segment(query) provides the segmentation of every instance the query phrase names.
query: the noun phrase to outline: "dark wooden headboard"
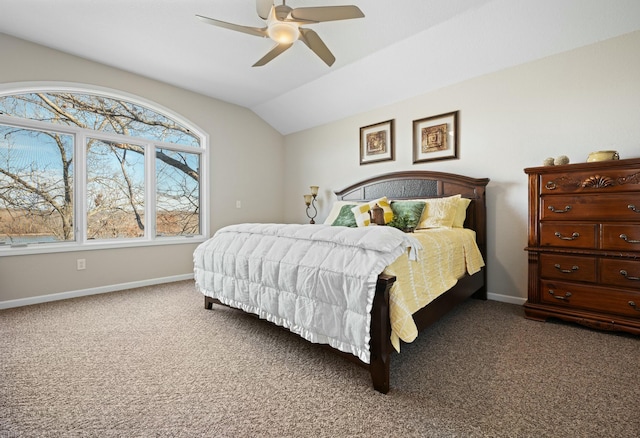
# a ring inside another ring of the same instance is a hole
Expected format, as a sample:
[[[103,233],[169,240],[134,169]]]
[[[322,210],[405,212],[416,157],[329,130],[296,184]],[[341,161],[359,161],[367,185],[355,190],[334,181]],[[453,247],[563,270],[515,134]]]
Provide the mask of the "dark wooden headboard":
[[[449,173],[426,171],[404,171],[379,175],[354,184],[344,189],[335,192],[339,200],[350,201],[369,201],[385,196],[390,200],[398,200],[446,197],[458,194],[472,201],[468,207],[465,227],[475,231],[479,248],[486,261],[486,206],[485,189],[489,181],[488,178],[478,179]]]

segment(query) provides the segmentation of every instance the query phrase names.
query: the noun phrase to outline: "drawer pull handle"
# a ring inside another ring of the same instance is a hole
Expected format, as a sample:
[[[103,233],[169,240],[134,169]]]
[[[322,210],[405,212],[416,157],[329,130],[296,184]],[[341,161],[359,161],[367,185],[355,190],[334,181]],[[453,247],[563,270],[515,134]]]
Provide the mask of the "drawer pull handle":
[[[629,280],[636,281],[640,281],[640,277],[630,276],[629,276],[627,271],[625,270],[620,270],[620,274],[624,277]]]
[[[556,213],[565,213],[570,211],[572,207],[570,205],[566,205],[564,209],[560,210],[556,209],[552,206],[548,206],[548,208],[551,212]]]
[[[571,273],[579,270],[579,267],[574,265],[574,266],[571,267],[571,269],[561,269],[561,268],[560,264],[555,264],[554,267],[558,270],[563,273]]]
[[[557,187],[555,182],[553,181],[549,181],[545,184],[545,188],[549,190],[555,190]]]
[[[555,236],[562,240],[567,240],[569,241],[577,239],[580,236],[579,233],[575,232],[569,237],[565,236],[561,236],[563,235],[559,232],[555,232]]]
[[[636,206],[632,204],[629,204],[628,206],[628,210],[629,209],[636,213],[640,213],[640,209],[636,208]]]
[[[631,307],[637,311],[640,311],[640,307],[639,309],[638,307],[634,301],[629,301],[628,303]]]
[[[553,296],[555,298],[559,300],[568,300],[572,296],[571,292],[566,292],[564,296],[556,296],[554,290],[548,290],[549,294]]]
[[[634,244],[639,243],[640,243],[640,240],[635,240],[627,238],[629,237],[625,234],[621,234],[619,237],[625,241],[625,242]]]

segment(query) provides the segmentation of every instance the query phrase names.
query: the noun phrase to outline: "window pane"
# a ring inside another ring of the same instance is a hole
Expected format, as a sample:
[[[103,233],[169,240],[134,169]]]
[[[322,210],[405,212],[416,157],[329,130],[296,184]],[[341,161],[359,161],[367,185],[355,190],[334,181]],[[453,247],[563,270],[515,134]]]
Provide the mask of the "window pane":
[[[87,239],[136,238],[144,236],[144,197],[145,193],[144,172],[144,148],[134,144],[112,142],[96,139],[90,139],[87,143]]]
[[[163,236],[192,235],[200,233],[200,207],[199,184],[200,155],[196,154],[160,149],[156,155],[156,183],[157,187],[156,196],[156,222],[157,234]]]
[[[155,111],[145,107],[128,101],[84,93],[63,93],[49,92],[47,93],[31,93],[8,96],[0,96],[0,113],[12,116],[70,126],[76,126],[97,131],[121,134],[156,141],[168,142],[186,146],[200,147],[199,139],[185,126]]]
[[[15,127],[0,124],[0,242],[7,244],[70,241],[74,240],[73,224],[73,135]]]

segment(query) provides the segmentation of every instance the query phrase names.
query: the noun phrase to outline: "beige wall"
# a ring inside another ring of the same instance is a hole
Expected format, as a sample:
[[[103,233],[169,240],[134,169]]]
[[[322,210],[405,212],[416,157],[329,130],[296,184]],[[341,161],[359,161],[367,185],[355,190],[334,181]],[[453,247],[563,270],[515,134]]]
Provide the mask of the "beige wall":
[[[0,84],[59,81],[84,85],[95,85],[129,93],[166,107],[194,123],[209,135],[211,151],[210,157],[211,173],[210,204],[212,231],[231,223],[253,221],[283,221],[282,203],[284,160],[283,137],[248,109],[220,101],[119,70],[0,34],[0,54],[2,61],[0,72]],[[82,293],[170,278],[180,278],[192,274],[192,254],[195,244],[156,246],[138,248],[0,257],[0,301],[23,300],[48,294],[78,291]],[[76,271],[76,258],[86,258],[87,267],[86,271]],[[236,200],[241,200],[242,208],[236,209]]]
[[[527,294],[527,255],[523,249],[527,243],[527,182],[523,168],[541,165],[545,157],[567,155],[574,162],[584,162],[589,152],[605,149],[617,149],[622,158],[640,157],[640,31],[610,40],[484,76],[330,124],[286,136],[285,221],[306,221],[302,197],[312,183],[321,186],[320,219],[324,219],[334,197],[332,192],[372,175],[401,170],[436,170],[492,179],[488,187],[488,288],[492,298],[521,303]],[[460,110],[460,144],[458,160],[412,164],[412,121],[455,110]],[[393,162],[359,165],[359,127],[390,119],[396,120],[396,158]]]

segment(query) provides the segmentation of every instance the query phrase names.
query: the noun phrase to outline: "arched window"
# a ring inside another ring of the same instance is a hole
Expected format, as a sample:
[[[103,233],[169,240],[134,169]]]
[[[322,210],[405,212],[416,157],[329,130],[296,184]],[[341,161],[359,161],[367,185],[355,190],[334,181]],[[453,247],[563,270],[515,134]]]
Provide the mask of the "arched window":
[[[70,247],[77,249],[78,245],[119,244],[184,241],[185,237],[206,235],[203,200],[206,156],[206,137],[177,116],[130,97],[122,97],[109,93],[72,89],[32,89],[27,91],[0,92],[0,249]]]

